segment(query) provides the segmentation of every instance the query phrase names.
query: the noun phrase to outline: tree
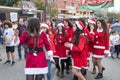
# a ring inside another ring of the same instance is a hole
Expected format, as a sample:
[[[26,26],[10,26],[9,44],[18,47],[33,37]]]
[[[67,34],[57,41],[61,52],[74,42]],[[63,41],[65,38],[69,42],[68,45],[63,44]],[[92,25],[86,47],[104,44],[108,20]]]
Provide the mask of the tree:
[[[57,11],[58,11],[55,5],[55,2],[51,2],[51,0],[48,0],[46,8],[47,16],[51,17],[50,18],[58,16],[57,15]],[[45,10],[45,1],[47,0],[32,0],[35,4],[36,2],[37,9],[40,10]]]
[[[20,1],[18,0],[0,0],[0,5],[3,6],[14,6],[12,5],[16,4],[17,1]]]
[[[120,22],[120,13],[110,12],[107,13],[108,21],[108,22],[112,23],[114,20],[119,20]]]

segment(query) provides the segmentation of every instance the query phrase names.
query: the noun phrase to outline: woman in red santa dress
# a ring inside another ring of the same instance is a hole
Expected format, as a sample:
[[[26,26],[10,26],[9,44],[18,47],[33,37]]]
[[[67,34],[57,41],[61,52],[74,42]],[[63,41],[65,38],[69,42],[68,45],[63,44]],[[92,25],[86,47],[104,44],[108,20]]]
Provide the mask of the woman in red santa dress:
[[[62,22],[64,22],[65,30],[66,33],[68,38],[68,41],[71,42],[73,34],[73,27],[72,29],[73,25],[68,19],[66,19]],[[72,64],[72,62],[70,54],[71,53],[70,50],[67,50],[66,52],[67,56],[66,63],[66,74],[69,74],[69,70]]]
[[[29,50],[26,58],[26,64],[25,68],[26,80],[41,80],[41,74],[45,74],[49,71],[48,70],[46,59],[45,52],[43,50],[43,46],[45,46],[47,53],[50,59],[50,61],[53,61],[54,63],[53,56],[52,58],[53,52],[51,50],[50,45],[47,38],[46,34],[43,32],[41,31],[40,33],[40,24],[38,19],[34,18],[33,18],[28,21],[28,25],[26,30],[25,32],[21,34],[20,39],[20,45],[25,43],[26,44],[27,44]],[[16,39],[14,40],[17,40],[17,36]]]
[[[94,36],[95,35],[96,25],[95,26],[96,21],[93,19],[88,19],[88,23],[87,28],[89,30],[90,34]],[[89,50],[88,61],[90,58],[90,54],[93,54],[93,48],[94,50],[93,45],[93,40],[89,40],[88,45]],[[95,64],[93,64],[93,71],[90,73],[95,74]]]
[[[107,30],[107,26],[104,20],[102,19],[98,19],[96,22],[96,26],[97,28],[95,32],[95,35],[91,35],[88,30],[87,32],[87,30],[88,29],[84,29],[87,33],[88,32],[90,38],[94,41],[93,46],[93,51],[92,60],[93,64],[96,64],[98,68],[99,73],[98,74],[95,78],[96,79],[104,78],[103,77],[103,71],[105,70],[104,66],[103,68],[101,62],[103,57],[106,56],[108,56],[109,52],[110,54],[109,49],[109,35]],[[94,69],[96,73],[96,68],[94,68]]]
[[[78,77],[78,80],[86,80],[84,76],[82,75],[81,70],[83,68],[87,69],[88,68],[88,64],[87,59],[85,48],[87,45],[87,41],[83,31],[84,26],[85,27],[82,22],[76,21],[73,27],[74,35],[73,40],[72,38],[72,43],[70,43],[66,42],[64,45],[69,48],[70,48],[72,57],[73,58],[73,62],[72,71],[74,75]]]
[[[55,48],[56,52],[54,53],[54,57],[56,64],[57,71],[56,74],[58,76],[61,78],[65,77],[64,76],[64,69],[65,65],[63,64],[65,64],[65,60],[67,59],[66,53],[66,49],[67,49],[64,45],[65,42],[67,42],[67,39],[66,34],[64,28],[64,24],[63,23],[59,23],[57,26],[57,31],[55,37]],[[60,66],[59,64],[60,62]]]

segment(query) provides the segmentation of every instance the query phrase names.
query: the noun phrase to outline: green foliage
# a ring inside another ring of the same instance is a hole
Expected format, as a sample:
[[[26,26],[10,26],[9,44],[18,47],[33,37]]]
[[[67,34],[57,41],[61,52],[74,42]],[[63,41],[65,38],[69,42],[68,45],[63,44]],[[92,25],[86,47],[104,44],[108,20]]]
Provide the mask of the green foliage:
[[[108,12],[107,15],[109,24],[110,22],[111,24],[113,20],[119,20],[120,22],[120,13]]]
[[[58,16],[57,15],[57,9],[58,8],[54,7],[54,3],[53,2],[49,2],[49,0],[46,7],[46,12],[49,17],[50,15],[50,18]],[[34,3],[36,3],[37,9],[40,10],[45,10],[45,1],[41,2],[43,1],[35,0],[37,1],[33,0]]]
[[[0,0],[0,6],[13,6],[14,3],[15,5],[17,1],[20,1],[18,0]]]
[[[45,6],[45,3],[43,2],[39,2],[38,4],[36,1],[36,5],[38,10],[44,10]]]

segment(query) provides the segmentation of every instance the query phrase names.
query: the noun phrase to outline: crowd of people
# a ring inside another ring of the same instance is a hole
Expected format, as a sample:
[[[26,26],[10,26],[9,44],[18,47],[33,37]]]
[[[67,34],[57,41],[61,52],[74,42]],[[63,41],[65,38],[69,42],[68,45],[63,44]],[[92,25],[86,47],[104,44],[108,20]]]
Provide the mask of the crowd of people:
[[[58,23],[51,20],[47,20],[46,22],[41,22],[36,18],[32,18],[28,20],[26,25],[24,24],[23,19],[19,19],[19,23],[17,27],[13,27],[11,22],[9,21],[5,21],[2,26],[4,26],[0,28],[5,28],[1,37],[6,47],[6,51],[7,59],[5,63],[3,64],[10,64],[12,61],[12,67],[15,63],[14,55],[15,47],[16,46],[18,46],[18,52],[19,60],[23,59],[22,58],[21,53],[21,48],[24,48],[24,57],[26,60],[25,72],[26,76],[26,80],[41,80],[45,78],[45,74],[47,74],[47,80],[51,80],[51,63],[55,64],[56,70],[56,74],[59,78],[63,78],[66,70],[66,74],[70,74],[70,69],[72,69],[72,73],[74,74],[73,80],[86,80],[85,76],[88,68],[90,64],[89,63],[90,58],[92,58],[93,67],[93,71],[90,72],[94,75],[97,71],[96,69],[98,69],[98,75],[94,78],[97,79],[103,78],[103,72],[105,69],[102,64],[102,59],[109,56],[111,50],[111,57],[114,58],[113,54],[117,51],[117,56],[115,57],[119,58],[120,46],[120,38],[116,31],[112,30],[110,32],[110,36],[109,34],[109,30],[108,30],[106,22],[102,19],[89,19],[86,21],[82,18],[81,18],[76,21],[71,21],[67,19],[62,20]],[[11,62],[10,55],[12,56],[12,60]]]

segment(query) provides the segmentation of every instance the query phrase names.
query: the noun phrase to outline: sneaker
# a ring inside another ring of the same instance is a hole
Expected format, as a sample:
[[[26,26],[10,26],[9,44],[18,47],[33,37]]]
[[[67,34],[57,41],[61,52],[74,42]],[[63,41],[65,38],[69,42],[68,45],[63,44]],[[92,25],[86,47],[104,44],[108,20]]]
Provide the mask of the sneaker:
[[[12,67],[15,63],[15,60],[14,62],[13,60],[11,65]]]
[[[0,59],[1,62],[3,60],[1,59]]]
[[[8,60],[3,64],[10,64],[10,60]]]
[[[113,56],[110,57],[113,59],[115,59],[115,57]]]

